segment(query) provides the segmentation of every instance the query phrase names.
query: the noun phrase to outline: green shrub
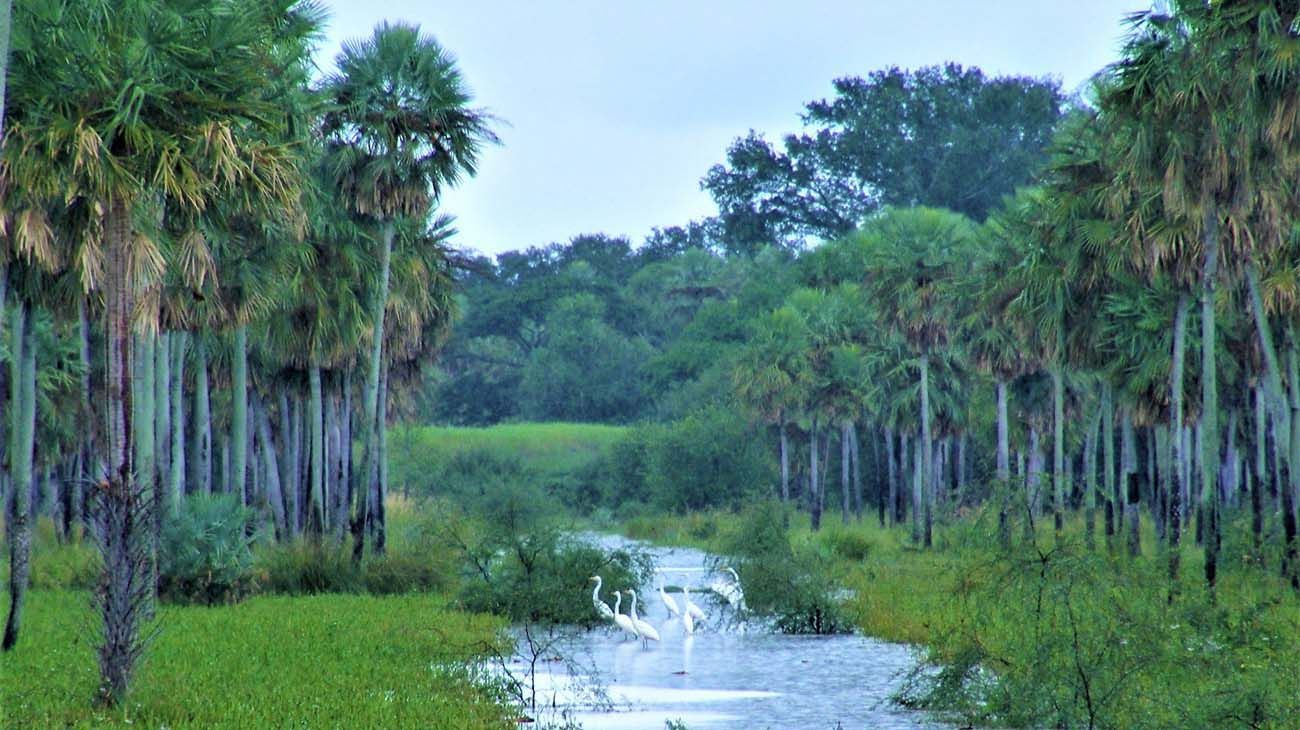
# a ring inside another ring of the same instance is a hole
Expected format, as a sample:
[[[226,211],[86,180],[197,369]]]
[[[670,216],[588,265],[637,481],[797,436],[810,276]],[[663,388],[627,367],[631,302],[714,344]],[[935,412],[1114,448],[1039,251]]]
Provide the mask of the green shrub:
[[[460,596],[463,605],[470,610],[505,616],[516,622],[592,626],[600,621],[589,599],[592,588],[591,575],[601,575],[606,592],[641,585],[653,569],[649,556],[637,551],[625,550],[606,551],[597,546],[565,535],[557,530],[542,528],[523,533],[487,533],[481,543],[465,546],[467,561],[474,567],[462,585]]]
[[[359,593],[364,591],[365,585],[361,568],[352,560],[350,545],[341,544],[328,537],[321,540],[306,539],[270,547],[259,552],[257,570],[263,589],[269,592],[293,595],[305,595],[327,593]]]
[[[251,510],[240,505],[233,495],[195,495],[186,499],[174,516],[164,521],[159,567],[159,595],[165,600],[182,603],[216,604],[236,601],[248,594],[255,587],[252,573],[255,515]]]
[[[740,575],[748,608],[759,613],[773,615],[781,632],[795,634],[827,634],[848,632],[852,628],[835,596],[838,589],[832,573],[833,561],[812,543],[797,547],[792,544],[785,526],[788,519],[785,506],[774,502],[763,502],[743,513],[738,529],[733,533],[725,533],[719,540],[720,553],[731,556],[727,561]]]

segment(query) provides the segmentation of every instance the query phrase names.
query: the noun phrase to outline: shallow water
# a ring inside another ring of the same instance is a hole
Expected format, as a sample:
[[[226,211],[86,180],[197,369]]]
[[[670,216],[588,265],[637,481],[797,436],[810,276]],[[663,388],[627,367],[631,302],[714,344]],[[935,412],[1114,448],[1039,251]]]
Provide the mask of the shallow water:
[[[538,719],[563,715],[591,730],[663,729],[667,720],[680,720],[692,729],[771,728],[943,728],[926,714],[898,707],[889,700],[917,659],[911,648],[858,636],[790,636],[773,633],[763,626],[734,622],[729,608],[705,589],[716,574],[667,572],[667,584],[691,584],[693,600],[710,615],[693,636],[686,634],[680,619],[672,619],[653,585],[638,588],[644,618],[657,628],[663,638],[644,649],[639,641],[612,626],[565,639],[560,653],[574,660],[568,664],[553,661],[538,670],[536,685],[539,706],[551,708]],[[708,556],[697,550],[646,547],[660,568],[704,569]],[[607,546],[626,543],[621,537],[592,537]],[[613,606],[612,586],[604,585],[600,596]],[[681,605],[681,593],[670,593]]]

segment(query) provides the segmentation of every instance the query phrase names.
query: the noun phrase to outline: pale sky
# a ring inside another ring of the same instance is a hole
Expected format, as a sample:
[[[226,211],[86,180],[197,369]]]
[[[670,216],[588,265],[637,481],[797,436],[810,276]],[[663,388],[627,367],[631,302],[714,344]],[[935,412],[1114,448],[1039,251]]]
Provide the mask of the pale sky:
[[[638,245],[653,226],[676,225],[717,212],[698,182],[711,165],[723,161],[728,143],[753,128],[772,140],[797,129],[804,102],[831,95],[831,80],[893,65],[909,68],[951,61],[980,67],[988,74],[1050,75],[1061,80],[1067,94],[1116,56],[1126,13],[1150,6],[1141,0],[764,0],[548,1],[325,0],[333,15],[318,63],[330,70],[342,39],[366,36],[382,19],[413,21],[455,54],[478,103],[505,121],[498,129],[504,145],[484,152],[479,175],[443,197],[443,211],[457,216],[458,246],[492,253],[561,241],[586,231],[625,235]]]

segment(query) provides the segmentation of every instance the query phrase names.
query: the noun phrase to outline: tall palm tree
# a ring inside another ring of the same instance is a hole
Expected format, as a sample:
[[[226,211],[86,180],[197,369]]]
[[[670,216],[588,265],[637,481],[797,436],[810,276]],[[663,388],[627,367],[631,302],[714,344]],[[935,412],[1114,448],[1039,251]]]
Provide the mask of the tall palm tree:
[[[364,548],[367,491],[361,481],[378,457],[381,427],[379,398],[384,326],[393,243],[400,218],[424,218],[443,189],[476,172],[480,147],[497,139],[488,126],[488,114],[471,106],[472,98],[451,55],[415,25],[381,23],[368,39],[346,43],[337,60],[338,70],[324,84],[329,106],[322,122],[336,181],[342,196],[357,214],[373,219],[380,230],[378,285],[371,305],[372,339],[363,399],[363,467],[355,473],[353,519],[354,553],[359,559]]]
[[[971,264],[969,248],[975,234],[972,224],[961,215],[945,210],[919,207],[910,209],[890,209],[869,223],[860,234],[866,246],[868,271],[865,287],[874,301],[878,302],[886,325],[906,338],[919,359],[920,403],[921,482],[925,496],[931,492],[933,461],[929,378],[931,354],[947,341],[950,329],[955,325],[954,283],[959,273]],[[924,512],[924,534],[915,536],[928,547],[931,543],[932,518],[929,500],[924,498],[921,506]]]

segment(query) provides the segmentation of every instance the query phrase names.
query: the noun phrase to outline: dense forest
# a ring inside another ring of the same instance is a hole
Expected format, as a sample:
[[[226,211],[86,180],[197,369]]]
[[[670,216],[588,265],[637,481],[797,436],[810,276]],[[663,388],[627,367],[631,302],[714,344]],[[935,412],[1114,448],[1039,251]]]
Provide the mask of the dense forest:
[[[400,644],[415,666],[440,650],[469,665],[505,642],[492,620],[592,626],[587,604],[567,604],[596,570],[640,588],[649,574],[635,556],[565,542],[577,525],[698,543],[734,557],[756,607],[769,609],[783,632],[833,633],[857,628],[926,646],[936,670],[916,704],[976,721],[1009,726],[1284,726],[1300,702],[1277,685],[1279,667],[1300,654],[1294,635],[1300,459],[1300,227],[1300,16],[1284,2],[1184,3],[1132,15],[1120,58],[1071,95],[1055,79],[993,75],[957,63],[846,76],[798,111],[803,130],[775,141],[743,131],[701,179],[717,215],[656,229],[642,241],[600,232],[489,257],[459,241],[440,194],[471,179],[502,122],[477,104],[451,53],[416,26],[387,22],[342,49],[334,73],[317,75],[312,57],[326,17],[318,4],[293,0],[16,0],[3,25],[0,316],[6,653],[36,667],[28,623],[73,614],[74,595],[93,598],[95,638],[72,662],[95,663],[94,706],[122,710],[164,604],[231,604],[265,593],[249,614],[263,630],[294,611],[273,594],[373,593],[315,607],[313,618],[351,626],[350,641],[378,647],[369,630],[429,638],[427,631],[357,617],[441,615],[467,637],[453,648]],[[539,476],[514,453],[437,451],[416,436],[416,426],[482,427],[528,421],[618,425],[581,434],[594,448]],[[461,718],[432,703],[396,719],[380,700],[352,710],[378,724],[434,718],[475,727],[499,726],[501,698],[451,673],[436,685]],[[13,690],[20,722],[86,722],[66,699]],[[364,603],[392,593],[427,593],[434,603]],[[152,719],[213,718],[172,706]]]

